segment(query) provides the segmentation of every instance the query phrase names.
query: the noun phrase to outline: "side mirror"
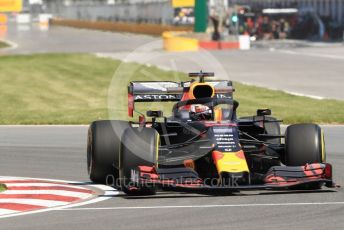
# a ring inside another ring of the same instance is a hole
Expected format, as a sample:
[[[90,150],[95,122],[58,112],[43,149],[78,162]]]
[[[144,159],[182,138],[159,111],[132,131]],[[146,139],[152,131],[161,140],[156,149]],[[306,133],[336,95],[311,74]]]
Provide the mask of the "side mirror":
[[[155,117],[155,118],[159,117],[163,117],[163,112],[161,111],[152,111],[150,110],[146,112],[147,117]]]
[[[269,109],[258,109],[257,112],[257,116],[268,116],[272,114],[271,110]]]

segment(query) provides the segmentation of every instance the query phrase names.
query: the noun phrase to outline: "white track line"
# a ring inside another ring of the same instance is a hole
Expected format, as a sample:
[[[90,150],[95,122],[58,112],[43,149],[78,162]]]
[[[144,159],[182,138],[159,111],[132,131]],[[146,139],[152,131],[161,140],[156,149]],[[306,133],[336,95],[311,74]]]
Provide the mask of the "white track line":
[[[0,39],[0,41],[7,43],[9,46],[10,47],[2,48],[1,51],[7,51],[17,49],[19,46],[17,43],[7,40]]]
[[[278,88],[271,87],[259,84],[252,83],[243,81],[244,82],[240,81],[240,83],[249,86],[256,86],[268,89],[275,91],[279,91],[292,95],[297,96],[306,97],[318,100],[328,99],[332,99],[320,96],[308,94],[300,93],[287,90],[283,90]]]
[[[312,98],[310,99],[322,100],[326,99],[325,97],[313,95],[300,93],[289,91],[287,90],[283,90],[283,92],[296,96],[305,97]]]
[[[8,181],[16,180],[19,181],[24,181],[29,179],[23,178],[9,177],[0,177],[0,181],[5,181],[3,182]]]
[[[339,60],[344,60],[344,56],[333,55],[317,53],[308,52],[308,53],[299,52],[288,50],[284,50],[280,49],[282,50],[278,50],[279,52],[287,54],[296,55],[300,55],[314,57],[325,58]]]
[[[218,205],[195,205],[173,206],[149,206],[127,207],[110,207],[88,208],[77,208],[63,209],[61,210],[72,211],[82,211],[103,210],[125,210],[146,209],[174,209],[195,208],[216,208],[247,207],[255,207],[276,206],[296,206],[317,205],[344,205],[344,202],[317,202],[319,203],[313,202],[315,203],[269,203],[263,204],[265,203],[259,204],[240,204]],[[56,210],[60,210],[62,209],[58,209]]]
[[[19,213],[19,211],[10,210],[6,209],[0,209],[0,215],[5,215]]]

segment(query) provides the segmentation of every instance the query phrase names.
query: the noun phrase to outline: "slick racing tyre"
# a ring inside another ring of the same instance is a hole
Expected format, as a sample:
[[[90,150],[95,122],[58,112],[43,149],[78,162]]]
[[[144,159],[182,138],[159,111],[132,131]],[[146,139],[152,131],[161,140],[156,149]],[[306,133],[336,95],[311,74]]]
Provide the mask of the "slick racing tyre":
[[[154,129],[150,128],[135,128],[129,127],[123,134],[122,139],[120,159],[120,169],[121,185],[122,191],[129,195],[154,195],[156,191],[155,185],[141,185],[134,181],[133,177],[133,173],[135,174],[137,172],[138,166],[152,166],[156,164],[158,152],[159,142],[159,136],[158,132]]]
[[[287,128],[285,136],[285,164],[288,166],[302,166],[308,163],[324,163],[326,158],[324,136],[322,130],[318,125],[312,124],[295,124],[297,125],[292,125]]]
[[[90,180],[96,183],[113,184],[114,186],[118,178],[119,158],[120,140],[121,136],[126,128],[130,126],[128,122],[125,121],[105,120],[103,121],[98,121],[92,122],[90,126],[88,131],[87,152],[87,164]]]

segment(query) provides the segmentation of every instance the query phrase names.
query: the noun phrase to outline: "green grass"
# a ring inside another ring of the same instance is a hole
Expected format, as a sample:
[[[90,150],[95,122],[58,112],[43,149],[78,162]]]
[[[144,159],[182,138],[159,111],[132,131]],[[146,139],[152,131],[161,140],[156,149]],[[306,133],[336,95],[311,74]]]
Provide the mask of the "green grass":
[[[2,192],[6,190],[7,189],[6,186],[7,185],[1,184],[0,185],[0,192]]]
[[[0,49],[3,48],[9,47],[9,45],[7,43],[0,41]]]
[[[81,54],[42,54],[38,55],[16,56],[0,56],[0,90],[1,94],[0,101],[0,124],[87,124],[93,120],[113,118],[122,119],[127,119],[127,83],[132,80],[183,80],[187,79],[186,75],[179,73],[162,71],[158,68],[129,63],[124,64],[118,61],[102,58],[97,58],[91,55]],[[239,115],[242,116],[254,114],[257,108],[271,108],[274,115],[282,119],[287,123],[307,122],[330,123],[344,123],[344,102],[333,100],[318,100],[291,95],[278,91],[267,90],[262,88],[235,83],[236,92],[235,96],[240,102]],[[151,103],[138,105],[138,109],[144,111],[147,106],[151,109],[162,109],[168,112],[171,108],[171,103]],[[116,75],[115,84],[111,84],[111,79]],[[111,109],[108,113],[108,94]]]

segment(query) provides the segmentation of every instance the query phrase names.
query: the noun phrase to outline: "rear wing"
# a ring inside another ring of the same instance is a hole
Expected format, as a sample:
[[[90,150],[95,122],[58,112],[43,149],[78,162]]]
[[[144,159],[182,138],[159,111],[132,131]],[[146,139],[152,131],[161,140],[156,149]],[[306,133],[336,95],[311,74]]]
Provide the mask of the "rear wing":
[[[188,92],[191,82],[182,82],[180,83],[169,81],[153,82],[151,81],[138,81],[134,82],[130,82],[128,89],[128,115],[133,118],[133,112],[135,108],[135,102],[156,102],[179,101],[182,99],[184,92]],[[215,96],[218,98],[225,98],[232,99],[232,94],[234,90],[232,86],[232,82],[223,80],[221,81],[206,81],[206,83],[214,87],[215,91]]]

